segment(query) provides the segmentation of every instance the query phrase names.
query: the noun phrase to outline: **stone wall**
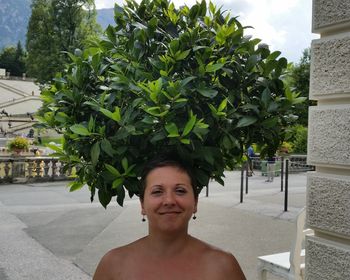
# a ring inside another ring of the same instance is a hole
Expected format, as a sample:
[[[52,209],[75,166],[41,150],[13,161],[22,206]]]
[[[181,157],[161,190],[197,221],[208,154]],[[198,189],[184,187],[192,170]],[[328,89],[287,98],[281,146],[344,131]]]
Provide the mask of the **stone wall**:
[[[315,236],[306,238],[306,279],[310,280],[327,279],[337,280],[350,279],[350,1],[338,0],[313,0],[313,32],[320,34],[321,38],[313,41],[311,47],[310,99],[317,100],[318,105],[309,109],[308,163],[316,166],[316,172],[308,174],[307,207],[307,226],[315,230]]]

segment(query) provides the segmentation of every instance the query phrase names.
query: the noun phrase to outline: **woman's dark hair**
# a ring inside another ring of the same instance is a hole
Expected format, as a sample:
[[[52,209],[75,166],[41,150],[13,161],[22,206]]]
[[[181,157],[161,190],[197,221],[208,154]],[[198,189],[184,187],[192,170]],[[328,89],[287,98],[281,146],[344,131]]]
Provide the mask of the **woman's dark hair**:
[[[199,191],[197,181],[193,174],[192,167],[187,163],[181,159],[178,155],[171,153],[161,154],[156,156],[148,162],[145,165],[142,172],[141,177],[140,184],[141,182],[141,188],[139,196],[141,201],[143,202],[146,185],[146,180],[149,173],[153,170],[157,168],[164,167],[169,167],[167,166],[175,167],[184,172],[189,176],[192,188],[194,193],[195,199],[198,199]]]

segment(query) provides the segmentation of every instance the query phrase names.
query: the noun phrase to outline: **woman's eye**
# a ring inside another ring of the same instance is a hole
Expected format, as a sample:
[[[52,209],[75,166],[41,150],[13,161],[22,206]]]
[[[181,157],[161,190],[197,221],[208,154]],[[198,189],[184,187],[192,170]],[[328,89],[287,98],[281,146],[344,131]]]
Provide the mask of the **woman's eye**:
[[[187,193],[187,190],[183,188],[177,188],[176,191],[176,193],[180,194],[184,194]]]
[[[154,190],[150,193],[153,195],[159,195],[163,192],[160,190]]]

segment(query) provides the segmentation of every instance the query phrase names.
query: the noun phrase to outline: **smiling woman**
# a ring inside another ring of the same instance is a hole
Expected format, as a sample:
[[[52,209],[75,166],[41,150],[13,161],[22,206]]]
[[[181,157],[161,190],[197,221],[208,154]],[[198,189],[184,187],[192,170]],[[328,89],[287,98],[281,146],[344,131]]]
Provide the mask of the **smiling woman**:
[[[93,280],[106,279],[185,279],[191,280],[196,279],[221,280],[234,279],[241,280],[245,277],[237,261],[232,254],[225,252],[189,235],[188,227],[191,216],[195,217],[197,211],[198,193],[195,179],[192,175],[191,168],[176,156],[168,154],[159,156],[149,162],[145,167],[142,179],[142,192],[140,196],[141,214],[148,217],[148,235],[128,245],[110,251],[101,259],[94,276]]]

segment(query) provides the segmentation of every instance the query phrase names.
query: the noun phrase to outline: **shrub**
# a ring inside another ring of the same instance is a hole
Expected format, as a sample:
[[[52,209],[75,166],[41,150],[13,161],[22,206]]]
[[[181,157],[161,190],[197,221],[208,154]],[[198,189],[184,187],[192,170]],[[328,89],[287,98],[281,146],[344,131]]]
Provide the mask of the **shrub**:
[[[64,135],[63,151],[52,146],[66,163],[66,167],[77,167],[77,180],[71,184],[71,190],[79,189],[87,182],[91,191],[92,200],[97,189],[100,202],[105,208],[113,197],[117,195],[117,202],[122,205],[126,191],[132,196],[139,193],[139,176],[145,162],[162,150],[173,150],[186,160],[194,165],[199,187],[207,186],[211,177],[223,185],[224,169],[233,167],[241,158],[246,147],[253,142],[262,147],[261,154],[274,154],[284,137],[286,127],[294,119],[291,113],[294,105],[304,100],[285,88],[281,78],[287,65],[287,60],[277,51],[271,53],[266,45],[258,45],[260,40],[244,36],[244,29],[237,19],[225,14],[211,3],[208,8],[205,0],[190,8],[186,6],[177,9],[166,0],[143,0],[139,5],[135,1],[127,0],[123,8],[117,5],[114,10],[116,26],[108,26],[104,38],[92,41],[89,48],[69,54],[72,61],[65,73],[58,75],[51,85],[41,92],[44,104],[39,116],[46,127],[55,129]]]
[[[8,148],[10,151],[19,150],[28,150],[29,146],[29,142],[27,138],[20,137],[16,137],[8,143]]]
[[[293,151],[293,153],[300,154],[306,154],[307,152],[307,139],[308,133],[307,128],[301,125],[296,125],[294,131],[295,131],[293,143],[292,141]]]
[[[278,151],[281,154],[290,154],[288,153],[292,152],[293,146],[291,143],[284,141],[279,148]]]

